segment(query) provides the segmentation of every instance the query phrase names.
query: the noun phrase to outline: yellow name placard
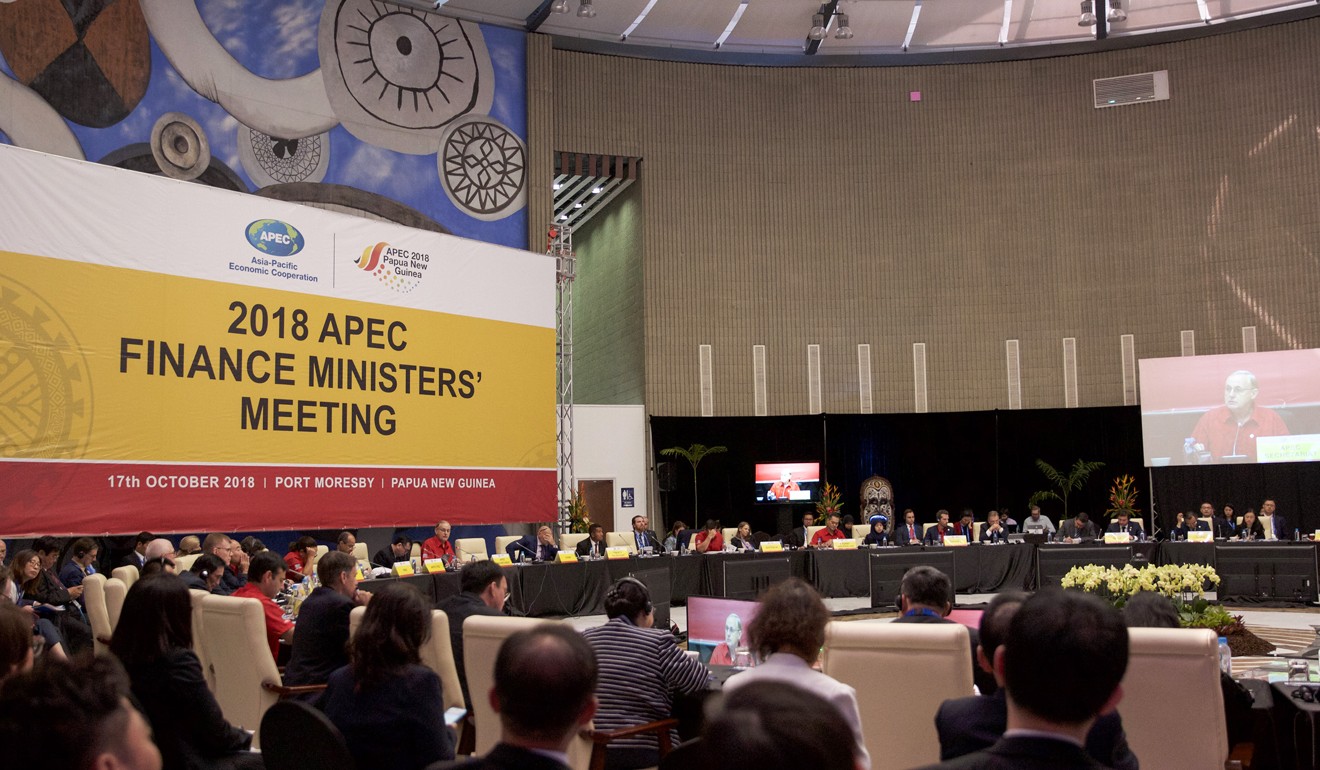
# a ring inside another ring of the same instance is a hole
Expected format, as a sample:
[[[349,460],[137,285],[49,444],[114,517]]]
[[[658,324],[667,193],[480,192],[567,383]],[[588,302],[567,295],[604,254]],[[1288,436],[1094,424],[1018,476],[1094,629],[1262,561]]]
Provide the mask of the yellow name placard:
[[[1188,542],[1208,543],[1213,542],[1213,533],[1209,531],[1192,531],[1188,533],[1187,538]]]
[[[968,541],[967,536],[963,535],[946,535],[942,543],[946,546],[968,546]]]
[[[850,538],[839,538],[831,541],[833,549],[838,550],[856,550],[858,546],[857,540]]]
[[[394,576],[399,577],[411,576],[415,574],[413,566],[410,562],[395,562],[392,567],[392,572]]]
[[[363,571],[359,566],[355,572],[355,576],[358,581],[361,581],[365,579]]]
[[[761,543],[759,547],[760,552],[765,553],[780,553],[784,551],[782,541],[767,541]]]
[[[557,561],[560,563],[577,563],[578,560],[576,552],[562,550],[557,553]]]
[[[1130,533],[1126,532],[1106,532],[1104,535],[1104,543],[1109,544],[1125,544],[1130,543],[1132,539]]]
[[[510,557],[506,554],[498,554],[491,557],[490,560],[494,563],[504,567],[512,566],[513,563]]]
[[[422,563],[427,574],[433,574],[444,573],[446,570],[443,559],[427,559]]]
[[[627,546],[608,546],[606,549],[606,558],[610,560],[629,559],[631,552]]]

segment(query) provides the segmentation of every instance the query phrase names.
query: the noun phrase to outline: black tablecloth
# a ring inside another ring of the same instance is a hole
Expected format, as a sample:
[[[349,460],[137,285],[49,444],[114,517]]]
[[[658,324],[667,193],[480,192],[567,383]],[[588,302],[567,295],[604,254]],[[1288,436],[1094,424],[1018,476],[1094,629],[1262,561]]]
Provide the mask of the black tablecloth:
[[[855,551],[834,551],[812,550],[802,552],[810,555],[811,573],[809,579],[825,597],[866,597],[870,595],[870,577],[868,571],[868,553],[887,553],[919,554],[927,552],[947,552],[953,554],[955,587],[957,593],[991,593],[1007,589],[1030,589],[1034,583],[1034,546],[1027,544],[977,545],[963,547],[911,546],[902,548],[862,549]]]

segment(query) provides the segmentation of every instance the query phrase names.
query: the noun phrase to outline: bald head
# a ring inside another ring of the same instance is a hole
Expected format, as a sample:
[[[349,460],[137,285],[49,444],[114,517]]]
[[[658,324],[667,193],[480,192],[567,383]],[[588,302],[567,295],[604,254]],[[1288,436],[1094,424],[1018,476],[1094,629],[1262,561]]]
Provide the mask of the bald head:
[[[162,538],[156,538],[148,543],[143,557],[147,560],[173,555],[175,551],[173,544],[168,539]]]

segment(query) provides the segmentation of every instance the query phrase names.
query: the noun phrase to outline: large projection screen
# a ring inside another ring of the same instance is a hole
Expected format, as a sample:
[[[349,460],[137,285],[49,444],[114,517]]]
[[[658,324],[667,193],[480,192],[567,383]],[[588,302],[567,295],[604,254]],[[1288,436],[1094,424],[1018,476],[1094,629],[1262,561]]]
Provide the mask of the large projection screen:
[[[0,146],[0,425],[0,536],[139,531],[190,532],[406,525],[446,518],[458,524],[547,519],[556,515],[555,264],[547,257],[315,208]]]
[[[1147,466],[1320,461],[1320,350],[1293,350],[1273,352],[1146,359],[1139,361],[1143,443],[1143,452]]]

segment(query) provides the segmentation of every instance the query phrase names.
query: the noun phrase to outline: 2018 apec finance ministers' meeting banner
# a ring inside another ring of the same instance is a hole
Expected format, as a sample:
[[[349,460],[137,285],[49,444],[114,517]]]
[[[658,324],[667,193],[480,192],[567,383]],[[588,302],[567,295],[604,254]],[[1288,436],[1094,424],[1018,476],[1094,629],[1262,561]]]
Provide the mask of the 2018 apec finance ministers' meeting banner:
[[[312,208],[6,147],[0,151],[0,382],[0,535],[393,525],[446,519],[468,523],[553,516],[555,504],[555,265],[548,257]]]

